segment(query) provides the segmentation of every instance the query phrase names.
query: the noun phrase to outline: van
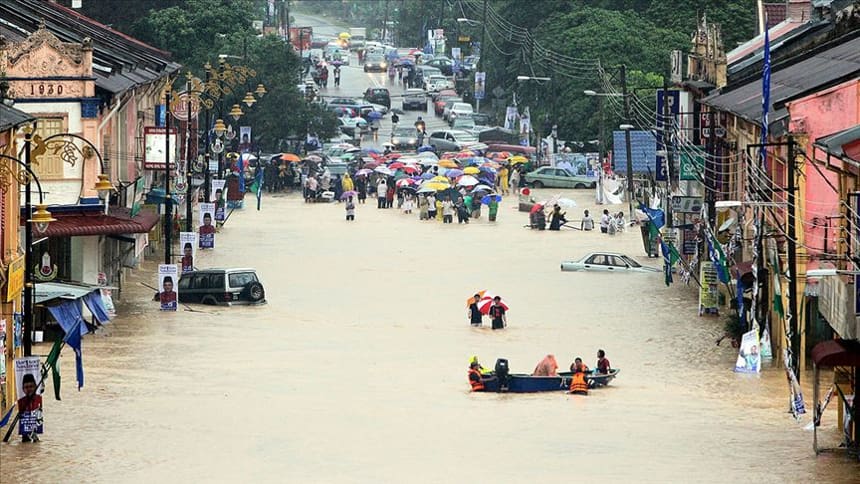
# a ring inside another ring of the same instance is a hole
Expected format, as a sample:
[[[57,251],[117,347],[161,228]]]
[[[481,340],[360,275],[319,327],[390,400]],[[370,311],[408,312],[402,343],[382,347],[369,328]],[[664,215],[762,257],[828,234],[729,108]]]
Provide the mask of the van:
[[[248,268],[232,268],[230,269],[207,269],[188,272],[181,275],[178,285],[178,297],[180,302],[187,303],[196,303],[213,305],[258,304],[265,303],[265,291],[254,269]]]

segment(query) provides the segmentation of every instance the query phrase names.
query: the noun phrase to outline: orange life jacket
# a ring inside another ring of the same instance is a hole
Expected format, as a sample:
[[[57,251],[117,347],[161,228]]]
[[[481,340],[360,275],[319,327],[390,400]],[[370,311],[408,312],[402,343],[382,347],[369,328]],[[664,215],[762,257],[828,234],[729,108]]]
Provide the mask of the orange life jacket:
[[[582,369],[573,373],[570,386],[570,392],[575,393],[588,394],[588,384],[586,379],[586,375],[587,367],[583,366]]]
[[[479,391],[485,389],[482,381],[480,372],[474,369],[470,368],[468,371],[469,380],[470,386],[471,384],[472,391]],[[478,379],[473,379],[471,375],[475,375]]]

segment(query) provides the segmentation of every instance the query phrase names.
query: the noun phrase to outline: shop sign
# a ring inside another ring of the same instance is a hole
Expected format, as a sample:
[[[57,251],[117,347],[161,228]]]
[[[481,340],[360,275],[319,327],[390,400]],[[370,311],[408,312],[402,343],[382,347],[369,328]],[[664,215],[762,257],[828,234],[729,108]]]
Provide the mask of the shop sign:
[[[25,267],[24,256],[22,255],[10,263],[8,267],[7,280],[6,302],[11,302],[19,296],[23,289],[24,285]]]
[[[673,196],[671,206],[673,213],[701,213],[703,205],[703,197]]]

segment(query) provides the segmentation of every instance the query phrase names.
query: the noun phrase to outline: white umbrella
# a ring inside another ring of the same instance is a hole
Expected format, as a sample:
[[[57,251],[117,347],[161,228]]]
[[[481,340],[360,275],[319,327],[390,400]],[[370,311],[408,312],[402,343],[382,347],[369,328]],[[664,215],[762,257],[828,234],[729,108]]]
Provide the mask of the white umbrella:
[[[384,166],[378,166],[374,171],[381,174],[391,176],[389,175],[393,175],[393,173],[388,167]]]
[[[464,175],[459,178],[457,185],[460,186],[472,186],[479,185],[480,182],[474,177],[470,175]]]
[[[493,188],[487,185],[483,184],[479,184],[479,185],[474,186],[473,191],[477,192],[478,191],[487,191],[492,192]]]
[[[427,166],[433,166],[438,165],[438,160],[434,159],[427,158],[423,158],[418,162],[422,165]]]
[[[421,158],[439,160],[438,155],[431,151],[424,151],[426,152],[421,152],[416,155],[417,158]]]

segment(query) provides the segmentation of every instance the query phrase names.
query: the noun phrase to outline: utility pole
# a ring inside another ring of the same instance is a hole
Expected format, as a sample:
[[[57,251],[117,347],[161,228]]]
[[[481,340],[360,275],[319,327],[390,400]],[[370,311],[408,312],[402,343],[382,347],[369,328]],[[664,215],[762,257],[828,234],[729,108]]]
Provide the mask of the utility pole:
[[[284,24],[286,27],[285,32],[287,44],[290,44],[291,40],[290,23],[289,4],[289,0],[284,1],[285,8],[282,12],[282,15],[285,15]]]
[[[172,238],[172,203],[170,181],[170,166],[171,162],[170,155],[170,138],[171,100],[170,83],[168,83],[167,89],[165,95],[165,156],[165,169],[164,173],[165,177],[165,218],[164,222],[165,240],[165,264],[171,264]]]
[[[211,178],[210,169],[211,132],[210,131],[212,126],[211,111],[208,107],[206,108],[204,134],[205,132],[204,163],[204,202],[210,202],[210,182]],[[205,85],[208,85],[211,77],[210,72],[211,69],[207,68],[205,74]]]
[[[796,155],[795,151],[796,145],[793,136],[788,136],[787,171],[787,223],[788,239],[786,243],[788,268],[790,272],[789,283],[789,304],[788,311],[791,321],[791,366],[799,383],[800,380],[800,370],[799,365],[801,348],[800,347],[800,321],[798,313],[797,294],[797,259],[796,234]]]
[[[186,84],[186,94],[187,98],[186,107],[186,196],[186,232],[192,232],[192,202],[191,198],[192,190],[192,169],[193,165],[191,157],[191,144],[192,123],[191,82],[189,78]],[[195,136],[195,148],[199,145]]]
[[[598,161],[598,194],[597,203],[602,205],[604,202],[604,190],[603,186],[604,170],[604,162],[605,150],[604,146],[605,140],[605,118],[603,106],[603,98],[598,95],[599,121],[599,131],[598,148],[599,152]]]
[[[476,69],[476,73],[482,72],[483,61],[485,46],[485,30],[488,0],[483,0],[483,8],[481,26],[481,33],[479,49],[479,54]],[[476,112],[480,113],[480,103],[481,99],[476,99]],[[484,74],[484,86],[486,86],[486,77]]]
[[[384,9],[385,9],[382,33],[382,37],[381,42],[384,44],[386,41],[387,33],[387,29],[389,10],[389,0],[385,0]]]
[[[634,220],[634,211],[633,207],[634,187],[633,174],[631,136],[629,127],[625,130],[625,143],[627,163],[627,185],[629,212],[629,220]],[[620,81],[622,85],[622,92],[624,103],[624,113],[625,123],[630,124],[630,102],[627,83],[626,65],[620,65]]]
[[[667,129],[667,125],[670,114],[669,105],[668,76],[663,76],[663,107],[662,118],[660,124],[662,131],[662,141],[663,149],[667,154],[662,158],[667,165],[666,195],[664,199],[667,226],[672,227],[672,218],[670,198],[672,193],[672,186],[674,182],[674,171],[670,154],[671,150],[669,146],[670,142],[669,133]]]
[[[24,356],[32,356],[32,334],[34,329],[33,320],[33,298],[34,292],[32,272],[34,267],[33,260],[33,240],[32,223],[28,221],[25,225],[24,272],[23,307],[23,344]],[[31,154],[32,138],[37,125],[33,123],[31,130],[25,130],[24,149],[24,162],[29,170],[31,167]],[[25,207],[27,207],[27,219],[32,218],[31,191],[31,183],[27,182],[25,186]]]
[[[704,166],[705,166],[703,180],[705,183],[705,194],[707,209],[707,218],[709,226],[716,231],[715,223],[716,219],[715,209],[716,171],[713,160],[715,156],[715,113],[712,108],[708,113],[708,118],[709,122],[706,155]],[[707,183],[710,179],[711,183]]]

